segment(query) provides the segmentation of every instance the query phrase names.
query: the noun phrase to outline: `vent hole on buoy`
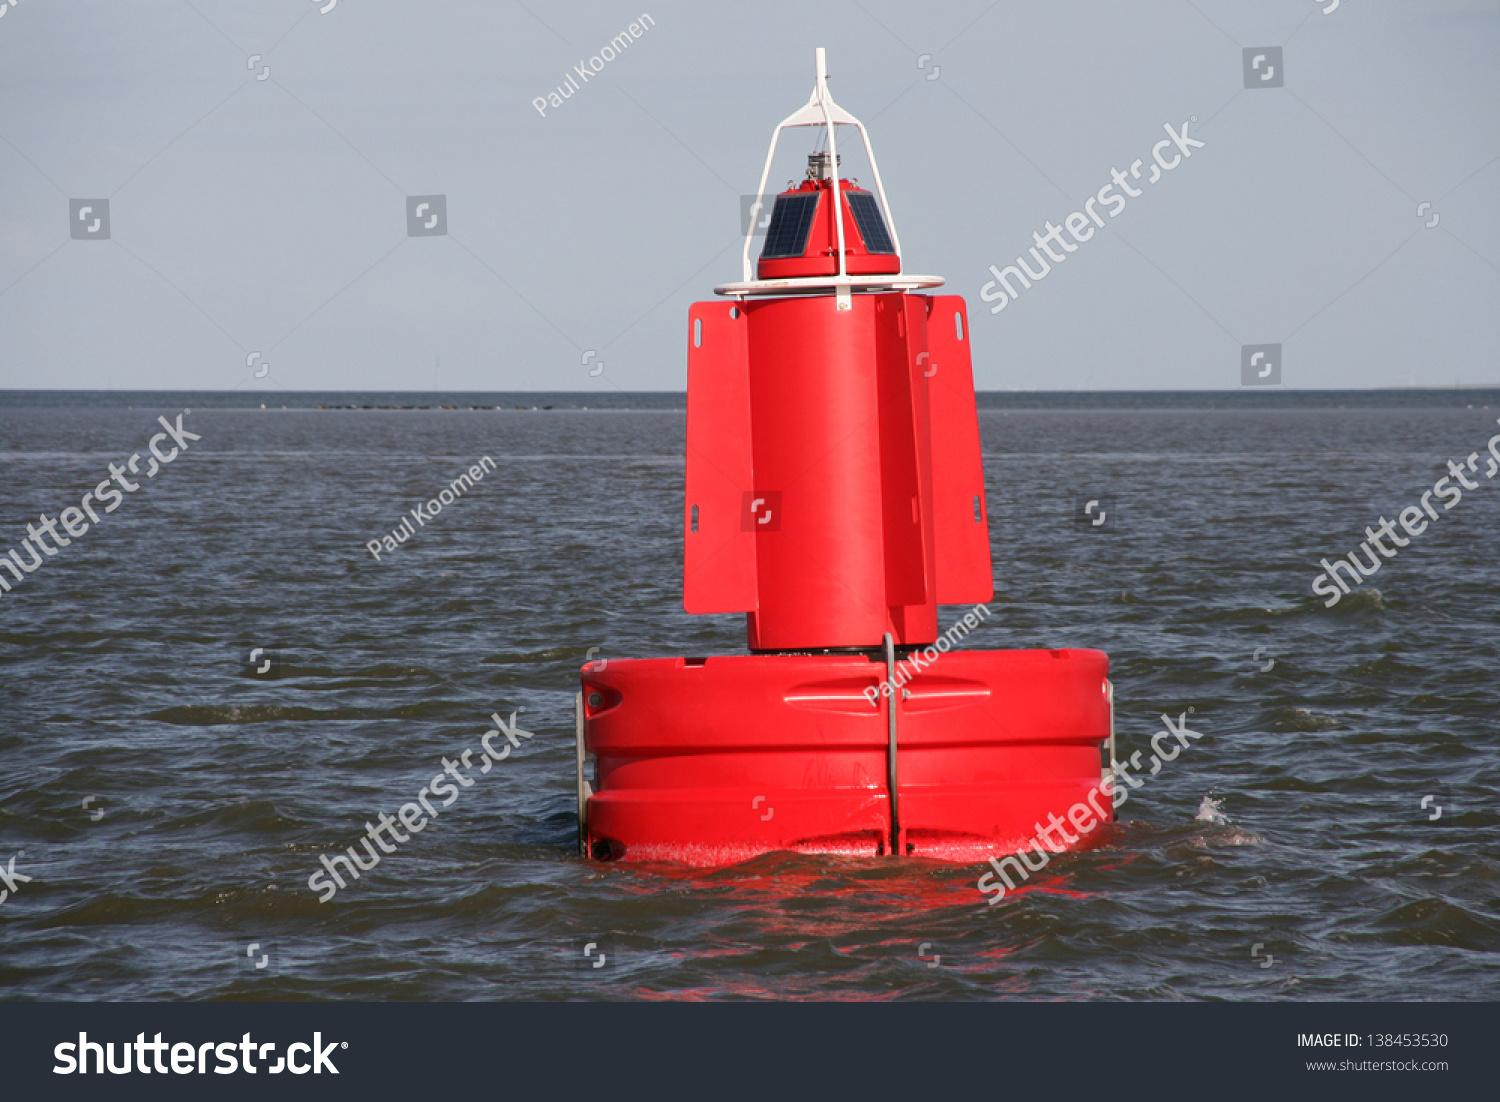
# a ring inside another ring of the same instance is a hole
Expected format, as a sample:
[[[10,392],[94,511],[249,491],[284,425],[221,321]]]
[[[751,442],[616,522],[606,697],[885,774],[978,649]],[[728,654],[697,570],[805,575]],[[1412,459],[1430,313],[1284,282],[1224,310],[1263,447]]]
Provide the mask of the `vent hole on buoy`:
[[[696,504],[691,507],[690,531],[694,533],[698,532],[699,528],[699,508]]]
[[[956,333],[956,337],[958,341],[964,341],[963,320],[962,313],[956,312],[954,316]]]
[[[599,840],[594,842],[591,852],[593,859],[600,861],[608,861],[613,859],[613,855],[612,848],[609,842],[604,840]]]
[[[616,689],[608,685],[585,682],[583,686],[585,710],[586,717],[591,718],[601,714],[623,703],[623,695]]]
[[[702,343],[702,318],[695,318],[693,322],[693,341],[694,347],[701,347]]]
[[[738,319],[741,314],[740,309],[736,306],[730,308],[729,315],[731,319]]]
[[[981,500],[979,495],[975,495],[973,499],[974,519],[976,523],[982,522]]]

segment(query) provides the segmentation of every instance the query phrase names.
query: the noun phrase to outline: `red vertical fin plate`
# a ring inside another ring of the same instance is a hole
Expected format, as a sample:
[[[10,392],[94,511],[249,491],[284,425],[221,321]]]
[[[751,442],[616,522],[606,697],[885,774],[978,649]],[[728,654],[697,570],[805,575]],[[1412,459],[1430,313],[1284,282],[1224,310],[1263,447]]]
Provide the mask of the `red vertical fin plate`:
[[[886,603],[890,606],[924,605],[928,600],[925,543],[920,495],[921,454],[915,419],[917,398],[912,384],[914,349],[920,348],[921,334],[912,332],[904,295],[881,296],[877,310],[877,384],[879,389],[881,481],[885,548]]]
[[[930,356],[928,386],[931,427],[937,604],[969,604],[989,602],[993,596],[993,575],[979,431],[969,343],[969,326],[962,296],[933,296],[928,310],[927,343]]]
[[[747,320],[744,311],[727,302],[697,302],[690,307],[686,441],[686,485],[684,527],[684,609],[693,614],[748,612],[757,608],[757,592],[754,533],[741,530],[743,494],[753,488],[748,362]]]

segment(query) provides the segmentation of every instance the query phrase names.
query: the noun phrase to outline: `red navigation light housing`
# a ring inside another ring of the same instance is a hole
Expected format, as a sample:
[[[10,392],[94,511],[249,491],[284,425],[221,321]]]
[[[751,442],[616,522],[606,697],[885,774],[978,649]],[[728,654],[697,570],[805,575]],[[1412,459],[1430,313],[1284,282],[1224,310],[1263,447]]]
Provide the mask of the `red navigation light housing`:
[[[764,245],[757,266],[757,277],[764,280],[839,275],[838,236],[832,213],[832,181],[829,177],[812,178],[824,154],[810,156],[809,180],[776,196]],[[902,265],[874,193],[861,189],[854,180],[839,180],[838,184],[843,197],[845,271],[852,276],[899,274]]]

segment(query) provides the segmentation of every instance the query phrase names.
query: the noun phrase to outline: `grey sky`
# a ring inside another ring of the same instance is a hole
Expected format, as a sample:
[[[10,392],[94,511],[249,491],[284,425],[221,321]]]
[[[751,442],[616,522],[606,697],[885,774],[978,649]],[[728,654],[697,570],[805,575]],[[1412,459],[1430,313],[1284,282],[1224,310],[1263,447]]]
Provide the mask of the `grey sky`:
[[[834,96],[870,127],[910,270],[941,275],[969,304],[980,388],[1238,388],[1243,344],[1282,344],[1283,385],[1302,388],[1493,383],[1500,379],[1500,3],[1456,0],[1306,0],[1098,0],[1074,3],[579,3],[353,0],[198,0],[21,0],[0,19],[0,388],[679,390],[685,382],[686,305],[739,275],[739,196],[755,187],[772,126],[809,97],[815,45],[827,46]],[[997,315],[979,297],[991,264],[1004,267],[1139,157],[1193,115],[1189,134],[1205,143]],[[645,12],[655,24],[545,119],[531,104]],[[406,196],[446,195],[448,234],[408,237]],[[1245,87],[1243,48],[1282,46],[1284,86]],[[70,238],[70,199],[109,199],[108,240]]]

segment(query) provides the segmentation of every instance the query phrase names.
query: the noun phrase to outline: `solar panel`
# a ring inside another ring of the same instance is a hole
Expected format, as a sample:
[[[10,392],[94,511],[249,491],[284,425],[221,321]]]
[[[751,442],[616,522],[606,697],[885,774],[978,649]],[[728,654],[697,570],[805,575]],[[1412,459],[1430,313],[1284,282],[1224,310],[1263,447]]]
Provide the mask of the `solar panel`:
[[[895,249],[873,194],[869,192],[850,190],[845,195],[869,254],[895,254]]]
[[[762,259],[773,258],[800,257],[804,254],[807,240],[820,195],[816,193],[781,194],[776,199],[761,256]]]

